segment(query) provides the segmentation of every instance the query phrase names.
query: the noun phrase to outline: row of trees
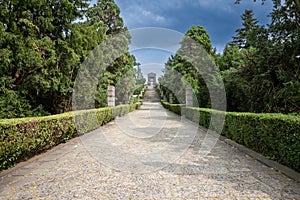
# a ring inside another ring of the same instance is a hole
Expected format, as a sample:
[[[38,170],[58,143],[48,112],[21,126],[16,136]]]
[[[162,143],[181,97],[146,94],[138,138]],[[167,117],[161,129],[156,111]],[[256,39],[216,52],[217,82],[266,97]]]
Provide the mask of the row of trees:
[[[82,62],[84,61],[92,50],[107,39],[119,33],[127,31],[120,16],[120,11],[113,0],[98,0],[94,5],[90,5],[91,2],[86,0],[42,0],[38,1],[24,0],[1,0],[0,7],[0,100],[0,118],[5,118],[43,115],[60,113],[72,110],[72,96],[75,79]],[[106,91],[107,85],[116,85],[123,74],[130,74],[125,80],[133,87],[123,87],[123,93],[127,93],[134,88],[135,58],[129,54],[128,45],[123,47],[127,53],[119,57],[107,68],[98,84],[95,102],[97,107],[106,106]]]
[[[266,26],[261,26],[251,10],[246,10],[242,16],[243,26],[236,31],[236,35],[226,46],[222,55],[218,54],[212,49],[209,37],[203,27],[196,26],[191,28],[187,33],[185,37],[190,37],[202,45],[207,52],[206,56],[210,57],[212,63],[218,66],[224,82],[227,96],[227,110],[232,111],[263,112],[278,112],[285,113],[300,112],[300,14],[300,2],[296,0],[273,0],[274,8],[270,14],[272,21],[270,25]],[[166,65],[165,70],[166,74],[160,81],[166,85],[171,81],[174,76],[174,72],[169,72],[175,70],[184,76],[182,83],[187,82],[192,85],[200,107],[211,107],[211,99],[207,88],[209,85],[222,86],[216,80],[215,83],[203,81],[203,75],[197,77],[196,74],[200,74],[196,67],[191,65],[191,62],[180,55],[180,49],[175,56],[170,58]],[[209,68],[214,69],[209,65],[205,65]],[[201,60],[201,65],[206,64]],[[217,76],[212,73],[212,76]]]

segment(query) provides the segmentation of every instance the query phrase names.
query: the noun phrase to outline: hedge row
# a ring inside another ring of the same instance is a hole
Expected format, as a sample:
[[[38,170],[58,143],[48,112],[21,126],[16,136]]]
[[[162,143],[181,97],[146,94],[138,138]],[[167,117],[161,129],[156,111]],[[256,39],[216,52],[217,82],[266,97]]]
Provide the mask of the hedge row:
[[[130,105],[124,105],[115,107],[111,107],[89,110],[85,110],[72,112],[56,115],[32,118],[8,119],[0,120],[0,170],[6,169],[21,161],[23,161],[52,147],[65,142],[72,138],[98,128],[98,127],[111,121],[117,116],[121,116],[140,107],[142,102],[140,102]]]
[[[165,108],[179,115],[181,115],[183,110],[182,108],[186,107],[185,106],[185,104],[171,104],[167,102],[161,101],[164,108]]]
[[[208,109],[190,107],[186,107],[183,105],[170,104],[166,102],[162,102],[164,107],[178,114],[182,114],[193,121],[197,119],[197,123],[205,128],[209,128],[212,113],[217,116],[219,114],[226,115],[224,127],[221,134],[226,137],[235,141],[269,158],[293,169],[298,172],[300,172],[300,117],[295,115],[273,114],[242,113],[232,112],[224,112]],[[194,117],[198,115],[198,118]]]

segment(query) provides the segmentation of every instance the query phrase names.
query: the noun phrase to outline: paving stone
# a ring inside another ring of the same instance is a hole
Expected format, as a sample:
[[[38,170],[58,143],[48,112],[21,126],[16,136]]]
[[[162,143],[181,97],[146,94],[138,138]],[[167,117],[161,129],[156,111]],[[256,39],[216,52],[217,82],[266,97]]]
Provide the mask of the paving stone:
[[[13,194],[14,194],[14,189],[12,188],[8,185],[1,185],[0,188],[0,200],[2,196],[2,198],[4,198],[9,196]]]
[[[172,196],[175,197],[187,198],[188,197],[199,197],[200,195],[200,193],[198,185],[191,185],[187,186],[189,185],[181,186],[183,185],[177,185],[179,186],[172,187]]]
[[[171,194],[169,186],[167,185],[153,184],[145,184],[133,187],[132,190],[132,194],[131,198],[134,199],[140,199],[144,198],[149,199],[162,199],[171,197]]]
[[[206,185],[208,181],[208,177],[207,175],[199,174],[197,175],[191,175],[179,176],[179,181],[180,185],[197,185],[199,186]]]
[[[16,192],[13,196],[12,196],[8,199],[15,200],[32,200],[37,199],[33,190],[25,190],[27,191]]]
[[[201,186],[199,190],[200,190],[200,195],[204,197],[218,197],[223,198],[227,197],[234,196],[236,195],[235,190],[233,190],[230,186],[224,185],[219,185],[215,184],[213,185],[207,185]]]

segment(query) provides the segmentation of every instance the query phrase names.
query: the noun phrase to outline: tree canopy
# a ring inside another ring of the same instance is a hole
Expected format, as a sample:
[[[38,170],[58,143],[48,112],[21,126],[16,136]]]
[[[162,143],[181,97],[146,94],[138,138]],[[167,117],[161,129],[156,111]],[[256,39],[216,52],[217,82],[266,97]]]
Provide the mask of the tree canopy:
[[[174,94],[176,102],[183,103],[185,99],[185,88],[187,85],[191,85],[195,94],[194,105],[202,107],[212,107],[211,96],[215,96],[209,91],[217,91],[222,88],[219,80],[221,80],[218,76],[218,71],[214,64],[214,52],[212,49],[210,38],[203,26],[192,26],[187,32],[182,40],[180,49],[177,51],[175,56],[170,57],[164,68],[165,75],[158,81],[163,84],[163,89],[168,96],[170,92]],[[213,99],[218,101],[221,99]],[[219,106],[222,102],[218,102]],[[220,100],[224,101],[225,99]]]
[[[6,118],[43,115],[60,113],[72,110],[71,101],[75,78],[81,64],[93,49],[110,36],[126,30],[123,24],[119,9],[113,0],[98,0],[94,5],[90,6],[91,1],[83,0],[47,0],[35,1],[1,0],[0,9],[0,86],[0,118]],[[107,104],[105,91],[108,84],[115,85],[122,74],[128,71],[133,71],[134,60],[130,54],[126,53],[115,61],[107,70],[104,80],[99,80],[98,90],[100,91],[95,101],[97,106],[104,106]]]
[[[241,56],[239,67],[233,66],[232,59],[224,52],[219,64],[224,66],[224,62],[238,70],[228,71],[229,66],[225,68],[228,70],[223,72],[228,95],[229,109],[236,111],[265,112],[280,112],[285,113],[300,112],[300,72],[300,60],[298,57],[300,50],[300,15],[300,3],[296,0],[284,0],[286,1],[273,0],[274,7],[270,15],[272,20],[269,26],[264,27],[256,25],[258,20],[254,18],[252,12],[246,10],[242,18],[244,27],[238,31],[238,35],[233,37],[233,41],[240,49]],[[236,42],[238,38],[242,43]],[[247,24],[252,26],[245,28]]]
[[[211,101],[207,85],[214,85],[218,87],[217,82],[207,80],[214,80],[214,74],[207,70],[212,68],[210,63],[216,64],[220,70],[225,85],[227,98],[227,107],[229,111],[264,112],[274,112],[287,113],[300,112],[300,25],[300,2],[297,0],[273,0],[274,9],[270,14],[271,20],[270,25],[262,26],[258,25],[259,21],[255,17],[255,13],[251,10],[245,10],[241,17],[242,23],[242,27],[236,30],[236,34],[231,41],[229,41],[221,55],[212,50],[212,46],[210,42],[209,37],[204,28],[199,26],[194,26],[189,29],[186,35],[193,39],[205,49],[212,62],[205,62],[203,59],[193,59],[203,66],[201,70],[202,73],[200,77],[196,68],[191,64],[192,60],[188,60],[181,56],[182,49],[188,50],[192,53],[195,52],[195,46],[190,43],[190,47],[182,45],[175,56],[171,56],[166,64],[164,71],[166,75],[161,78],[160,82],[172,88],[172,84],[167,84],[175,78],[174,70],[178,72],[184,77],[183,79],[191,85],[197,97],[199,107],[211,107]],[[205,72],[211,75],[208,79],[204,81]],[[184,81],[179,81],[173,83],[184,85]],[[163,87],[166,93],[174,92]],[[184,93],[184,86],[181,92]]]

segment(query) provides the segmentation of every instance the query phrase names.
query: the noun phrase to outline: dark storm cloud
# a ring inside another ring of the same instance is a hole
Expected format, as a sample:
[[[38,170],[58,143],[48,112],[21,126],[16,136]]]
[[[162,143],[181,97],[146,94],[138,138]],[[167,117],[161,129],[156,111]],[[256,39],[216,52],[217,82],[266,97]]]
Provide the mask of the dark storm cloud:
[[[170,1],[162,0],[151,0],[147,1],[141,0],[128,0],[124,1],[118,0],[116,2],[121,9],[121,14],[125,22],[125,24],[129,29],[147,27],[158,27],[169,28],[184,33],[193,25],[200,25],[205,27],[211,39],[213,46],[217,48],[220,53],[222,51],[226,43],[230,41],[232,36],[235,35],[235,30],[241,26],[241,21],[240,17],[245,9],[250,9],[254,10],[255,16],[259,19],[261,24],[266,24],[270,21],[267,17],[272,7],[271,1],[268,1],[264,6],[259,3],[254,3],[250,0],[245,0],[239,5],[234,4],[234,0],[168,0]]]

